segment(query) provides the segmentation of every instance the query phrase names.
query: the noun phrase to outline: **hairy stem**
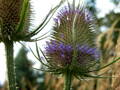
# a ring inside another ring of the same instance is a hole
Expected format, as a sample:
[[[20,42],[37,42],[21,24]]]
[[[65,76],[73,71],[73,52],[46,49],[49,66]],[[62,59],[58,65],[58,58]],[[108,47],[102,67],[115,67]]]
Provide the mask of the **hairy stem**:
[[[13,41],[9,40],[8,40],[4,42],[5,46],[6,55],[7,65],[7,70],[8,78],[9,90],[17,90],[16,86],[16,82],[15,69],[15,63],[13,57],[13,52],[14,54],[13,47]]]
[[[70,90],[71,88],[72,76],[72,75],[71,71],[67,70],[67,72],[65,73],[65,77],[64,81],[65,79],[64,86],[64,90]]]

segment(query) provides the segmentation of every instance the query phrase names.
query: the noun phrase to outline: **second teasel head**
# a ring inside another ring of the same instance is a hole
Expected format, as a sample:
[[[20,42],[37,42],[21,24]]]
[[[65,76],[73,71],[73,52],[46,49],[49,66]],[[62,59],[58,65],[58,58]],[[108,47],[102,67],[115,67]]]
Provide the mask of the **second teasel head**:
[[[62,74],[67,71],[65,70],[70,70],[75,76],[79,74],[80,75],[85,74],[88,72],[93,70],[93,68],[95,69],[98,65],[101,53],[100,50],[98,50],[95,44],[95,40],[97,35],[96,27],[94,19],[89,11],[84,7],[80,5],[79,5],[76,7],[74,3],[72,4],[68,3],[67,6],[66,6],[59,11],[57,16],[54,19],[55,23],[53,27],[53,31],[51,37],[51,39],[48,43],[47,41],[47,45],[45,48],[45,53],[49,68],[48,66],[48,69],[53,72]]]

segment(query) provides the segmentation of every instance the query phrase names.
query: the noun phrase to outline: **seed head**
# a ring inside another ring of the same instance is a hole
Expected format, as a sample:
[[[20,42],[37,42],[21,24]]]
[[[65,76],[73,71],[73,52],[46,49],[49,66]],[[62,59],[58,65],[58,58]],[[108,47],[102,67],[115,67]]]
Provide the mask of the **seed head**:
[[[29,0],[18,0],[20,1],[16,0],[0,0],[0,41],[4,41],[3,42],[8,39],[8,40],[17,41],[23,40],[24,42],[25,36],[29,33],[29,29],[28,31],[30,20],[29,21],[30,17],[30,14],[29,16],[30,11]],[[19,26],[20,27],[19,29],[21,30],[18,30],[18,28]],[[21,22],[21,21],[23,21],[22,25]]]

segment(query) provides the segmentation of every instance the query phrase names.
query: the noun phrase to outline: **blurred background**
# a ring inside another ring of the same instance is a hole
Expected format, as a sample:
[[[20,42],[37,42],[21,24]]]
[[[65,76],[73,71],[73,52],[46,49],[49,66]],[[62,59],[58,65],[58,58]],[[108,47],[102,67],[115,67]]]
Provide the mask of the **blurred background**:
[[[99,35],[96,41],[96,43],[101,50],[102,52],[102,60],[101,64],[103,63],[105,64],[110,62],[113,58],[114,57],[120,57],[120,0],[84,0],[86,3],[87,8],[93,13],[95,17],[97,22]],[[57,77],[51,74],[45,73],[41,71],[32,68],[32,67],[36,68],[40,68],[42,66],[39,61],[37,61],[30,51],[29,48],[30,46],[35,52],[35,47],[34,43],[29,43],[21,42],[26,45],[26,48],[21,45],[22,44],[16,43],[15,44],[14,50],[15,52],[16,72],[17,83],[17,87],[21,90],[62,90],[63,86],[63,80],[61,77],[57,78]],[[120,90],[120,75],[119,71],[120,67],[119,63],[117,63],[99,72],[97,74],[105,72],[105,74],[103,75],[116,76],[116,78],[102,79],[96,79],[89,81],[84,82],[76,79],[73,81],[73,85],[72,90]],[[30,30],[31,30],[37,27],[42,21],[51,8],[52,8],[60,2],[60,0],[31,0],[32,10],[32,14],[31,18],[32,24],[31,22]],[[5,57],[4,46],[1,42],[0,47],[0,90],[7,90],[7,78],[6,71],[7,73],[6,66],[6,62]],[[53,21],[52,19],[50,22],[38,36],[52,29]],[[38,43],[42,49],[43,47],[44,49],[46,39],[41,41]],[[68,0],[71,1],[73,0]]]

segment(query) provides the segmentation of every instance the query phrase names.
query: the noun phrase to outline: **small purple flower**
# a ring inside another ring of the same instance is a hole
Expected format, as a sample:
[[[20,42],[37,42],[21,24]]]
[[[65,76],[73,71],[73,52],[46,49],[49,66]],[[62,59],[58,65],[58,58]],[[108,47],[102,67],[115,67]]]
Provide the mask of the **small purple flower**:
[[[64,34],[60,34],[60,37],[63,38],[64,38]]]
[[[58,19],[56,18],[54,18],[54,20],[57,24],[58,23]]]
[[[86,9],[85,10],[86,14],[85,12],[85,20],[88,22],[90,22],[94,20],[91,13]]]

